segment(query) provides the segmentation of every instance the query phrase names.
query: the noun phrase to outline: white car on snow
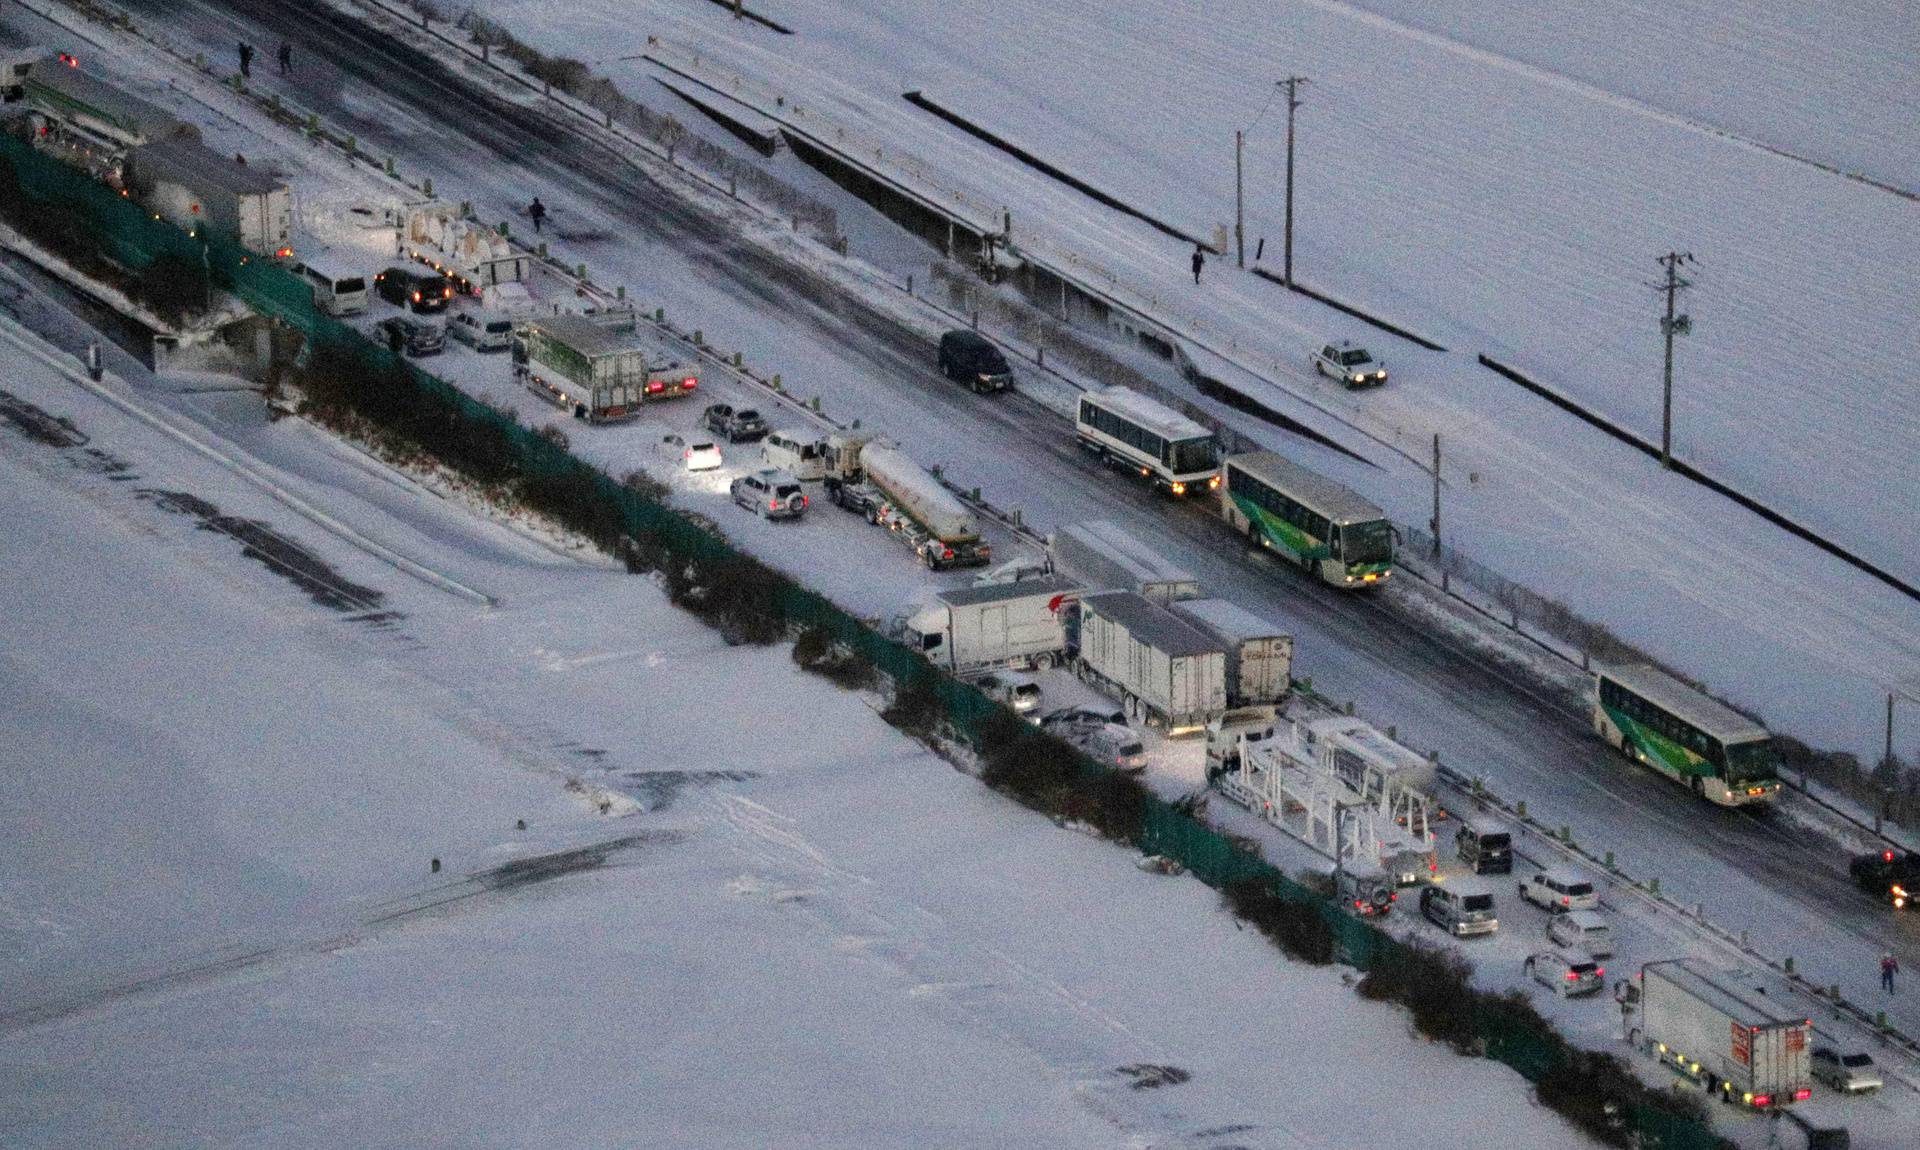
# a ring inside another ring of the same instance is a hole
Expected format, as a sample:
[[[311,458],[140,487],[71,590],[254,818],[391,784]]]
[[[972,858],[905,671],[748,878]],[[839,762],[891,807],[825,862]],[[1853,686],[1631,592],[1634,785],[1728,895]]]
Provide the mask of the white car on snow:
[[[1312,356],[1314,367],[1319,373],[1339,380],[1349,388],[1382,385],[1388,380],[1388,373],[1383,362],[1376,361],[1367,350],[1347,341],[1326,344]]]

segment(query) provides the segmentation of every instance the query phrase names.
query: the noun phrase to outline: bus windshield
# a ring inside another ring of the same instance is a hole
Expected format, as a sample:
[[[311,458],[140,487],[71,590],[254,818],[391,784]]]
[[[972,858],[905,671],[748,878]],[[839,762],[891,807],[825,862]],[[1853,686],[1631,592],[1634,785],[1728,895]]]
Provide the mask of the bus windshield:
[[[1392,533],[1390,525],[1383,519],[1369,522],[1345,525],[1340,530],[1341,547],[1340,558],[1348,564],[1389,563],[1392,557]]]
[[[1215,442],[1211,436],[1172,442],[1167,446],[1165,462],[1177,476],[1213,470],[1219,465]]]
[[[1761,739],[1725,746],[1727,780],[1731,783],[1752,783],[1777,779],[1777,757],[1771,739]]]

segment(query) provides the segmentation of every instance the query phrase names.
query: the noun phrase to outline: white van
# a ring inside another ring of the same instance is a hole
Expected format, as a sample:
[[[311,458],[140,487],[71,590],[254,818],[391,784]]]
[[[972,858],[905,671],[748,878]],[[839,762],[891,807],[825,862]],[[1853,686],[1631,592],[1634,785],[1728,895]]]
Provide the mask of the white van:
[[[326,255],[313,255],[299,265],[298,272],[309,286],[316,306],[327,314],[338,317],[364,314],[369,308],[368,280],[364,273],[336,263]]]
[[[762,440],[761,453],[767,466],[785,471],[799,481],[823,480],[826,472],[826,443],[817,433],[802,429],[782,429],[771,432]]]
[[[506,315],[484,309],[465,309],[454,312],[447,321],[448,332],[457,340],[467,344],[480,352],[508,351],[512,342],[514,321]]]
[[[1551,917],[1546,934],[1550,940],[1566,949],[1582,951],[1595,958],[1610,957],[1613,952],[1612,936],[1609,924],[1600,914],[1592,911],[1573,911]]]

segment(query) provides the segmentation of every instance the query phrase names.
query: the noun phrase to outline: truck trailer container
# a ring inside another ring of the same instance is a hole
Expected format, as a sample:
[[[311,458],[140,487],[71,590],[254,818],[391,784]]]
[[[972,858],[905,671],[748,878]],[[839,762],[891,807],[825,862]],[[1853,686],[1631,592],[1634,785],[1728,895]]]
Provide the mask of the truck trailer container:
[[[939,592],[931,603],[906,619],[902,638],[935,664],[962,676],[1004,666],[1046,670],[1066,658],[1075,606],[1084,588],[1065,576],[1051,575],[1017,583],[981,585]]]
[[[1198,577],[1174,565],[1113,523],[1099,520],[1065,527],[1049,538],[1048,552],[1055,569],[1080,580],[1093,590],[1131,590],[1154,602],[1164,605],[1177,600],[1195,598],[1201,594]]]
[[[646,402],[690,394],[698,387],[692,366],[681,361],[660,339],[638,331],[632,311],[590,315],[561,315],[528,319],[516,330],[511,350],[515,375],[529,390],[586,422],[597,424],[635,418]]]
[[[1289,693],[1294,642],[1280,627],[1224,599],[1193,598],[1173,601],[1169,608],[1222,643],[1226,653],[1227,690],[1229,705],[1238,708],[1277,703]]]
[[[1738,971],[1717,969],[1697,959],[1678,959],[1645,963],[1640,976],[1641,1041],[1663,1062],[1729,1102],[1758,1109],[1774,1109],[1807,1099],[1811,1092],[1811,1025],[1809,1017],[1789,1010],[1786,1003],[1769,996],[1758,979]]]
[[[1175,733],[1198,730],[1227,711],[1226,654],[1220,643],[1174,613],[1131,590],[1088,594],[1081,599],[1077,666],[1083,677],[1115,695],[1130,714]]]
[[[142,144],[129,150],[125,163],[125,183],[135,199],[185,231],[208,227],[227,233],[251,251],[265,255],[292,255],[293,219],[291,189],[284,180],[234,157],[216,153],[194,139],[176,136]]]

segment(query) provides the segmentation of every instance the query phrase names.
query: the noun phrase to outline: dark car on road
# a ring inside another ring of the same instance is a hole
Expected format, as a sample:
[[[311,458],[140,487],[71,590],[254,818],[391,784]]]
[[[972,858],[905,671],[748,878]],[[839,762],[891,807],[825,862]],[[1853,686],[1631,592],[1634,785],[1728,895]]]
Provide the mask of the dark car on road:
[[[703,413],[702,421],[705,428],[733,443],[757,441],[768,435],[768,426],[759,413],[752,409],[738,409],[726,403],[717,403],[708,406]]]
[[[1857,856],[1851,862],[1850,871],[1857,884],[1870,893],[1888,902],[1896,909],[1905,909],[1913,900],[1915,893],[1920,893],[1920,855],[1887,849],[1875,853]]]
[[[428,268],[388,267],[376,276],[375,287],[377,293],[383,300],[421,314],[430,314],[446,311],[453,296],[453,285],[445,276]]]
[[[976,332],[964,328],[945,332],[940,341],[938,357],[939,368],[946,377],[966,384],[976,393],[999,391],[1011,387],[1013,380],[1011,369],[998,347]]]
[[[388,317],[375,325],[378,338],[389,347],[413,357],[420,357],[442,353],[445,345],[445,331],[438,323],[419,319],[409,315]]]

